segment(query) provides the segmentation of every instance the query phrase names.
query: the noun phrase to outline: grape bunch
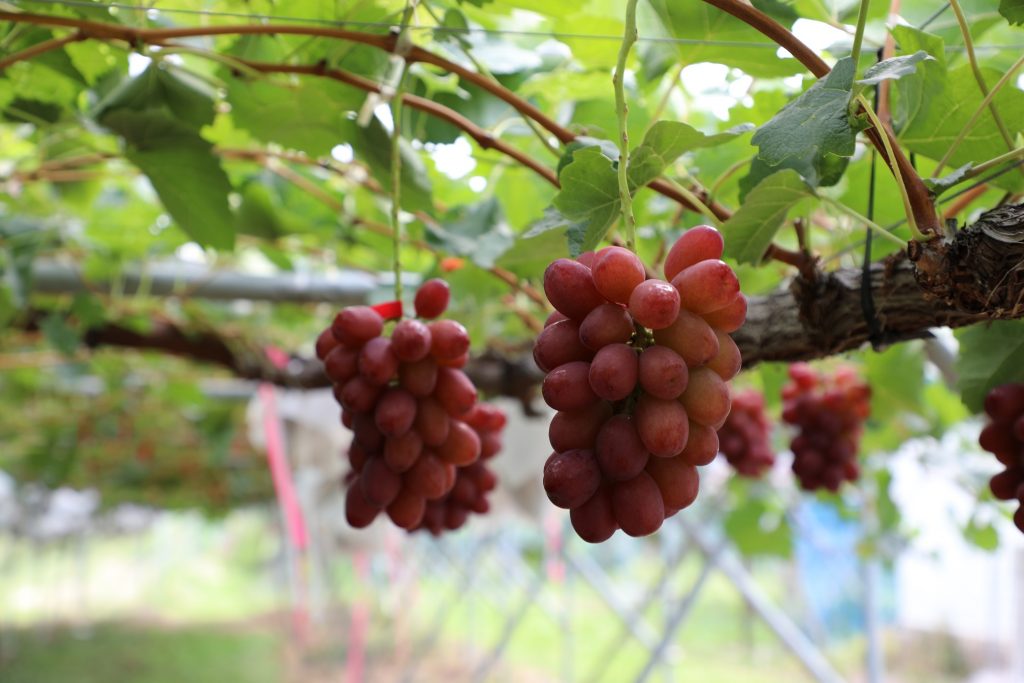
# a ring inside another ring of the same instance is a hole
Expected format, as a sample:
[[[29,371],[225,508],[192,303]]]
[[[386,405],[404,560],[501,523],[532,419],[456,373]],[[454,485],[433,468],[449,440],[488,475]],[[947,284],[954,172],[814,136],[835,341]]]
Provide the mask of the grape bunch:
[[[817,372],[807,363],[797,363],[790,366],[788,373],[791,381],[782,388],[783,408],[782,418],[785,422],[799,427],[799,434],[791,441],[791,449],[794,455],[793,469],[802,488],[811,491],[823,488],[836,493],[843,481],[856,481],[859,476],[859,466],[856,459],[864,422],[870,413],[870,387],[857,376],[855,370],[849,367],[839,367],[832,376]]]
[[[450,492],[440,499],[428,501],[423,519],[413,530],[426,530],[436,537],[446,530],[453,531],[464,525],[470,513],[485,514],[491,509],[486,495],[496,487],[498,477],[487,466],[486,461],[495,456],[502,449],[501,434],[507,421],[504,411],[495,406],[481,403],[476,406],[462,419],[476,431],[481,443],[480,460],[463,467],[457,468],[455,482]]]
[[[615,246],[550,263],[544,275],[544,291],[555,309],[534,344],[534,360],[546,374],[542,387],[544,402],[557,411],[548,430],[553,452],[544,466],[544,486],[551,503],[570,510],[571,523],[581,539],[594,543],[606,540],[620,528],[631,537],[653,534],[667,517],[690,505],[697,495],[699,479],[696,467],[708,464],[718,452],[717,431],[730,411],[729,381],[741,368],[740,351],[729,335],[743,324],[747,303],[733,270],[721,260],[723,240],[715,228],[699,226],[685,232],[666,255],[664,280],[649,276],[643,262],[629,250]]]
[[[991,420],[980,433],[979,442],[983,449],[994,454],[1005,469],[991,478],[990,487],[995,497],[1001,500],[1017,500],[1020,505],[1013,517],[1015,525],[1024,533],[1024,384],[1005,384],[992,389],[985,398],[984,409]]]
[[[765,412],[764,397],[760,392],[750,389],[735,394],[732,399],[732,409],[723,426],[718,430],[719,450],[739,475],[751,478],[759,478],[775,464],[775,455],[770,444],[771,424]]]
[[[348,454],[352,471],[346,495],[346,519],[355,528],[367,527],[383,510],[396,526],[411,530],[421,523],[428,501],[441,499],[455,487],[458,468],[473,464],[480,456],[483,444],[476,430],[464,421],[476,404],[478,391],[461,369],[466,364],[470,342],[466,329],[455,320],[434,320],[446,310],[450,295],[447,283],[440,279],[426,281],[415,295],[414,308],[419,319],[405,318],[396,323],[387,337],[384,333],[384,318],[373,307],[355,306],[344,308],[317,340],[316,352],[334,386],[334,396],[342,408],[342,423],[355,433]]]

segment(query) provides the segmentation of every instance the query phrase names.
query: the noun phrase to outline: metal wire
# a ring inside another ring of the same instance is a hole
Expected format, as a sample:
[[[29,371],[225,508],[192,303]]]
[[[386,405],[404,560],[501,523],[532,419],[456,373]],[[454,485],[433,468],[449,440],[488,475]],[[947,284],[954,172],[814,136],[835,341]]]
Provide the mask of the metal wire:
[[[334,27],[353,26],[357,27],[391,29],[396,25],[392,22],[338,21],[306,17],[178,8],[156,7],[116,2],[99,4],[88,0],[34,0],[39,3],[73,7],[86,7],[94,9],[101,7],[156,13],[232,18],[239,19],[313,24]],[[535,37],[580,40],[596,40],[621,42],[621,35],[586,34],[506,29],[489,29],[481,27],[465,27],[427,26],[410,26],[408,30],[425,31],[447,34],[477,33],[482,35]],[[639,42],[685,45],[692,45],[779,50],[779,45],[773,42],[757,42],[677,38],[640,35]],[[975,50],[1024,50],[1023,45],[976,45]],[[947,52],[964,51],[964,46],[945,46]],[[940,10],[921,26],[925,27],[941,14]]]

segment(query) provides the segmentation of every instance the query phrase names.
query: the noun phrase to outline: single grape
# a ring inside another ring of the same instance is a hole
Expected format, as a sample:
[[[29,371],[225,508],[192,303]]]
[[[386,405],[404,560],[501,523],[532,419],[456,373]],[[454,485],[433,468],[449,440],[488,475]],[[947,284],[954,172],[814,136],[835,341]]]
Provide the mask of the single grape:
[[[682,396],[681,400],[689,418],[698,423],[711,427],[716,426],[727,418],[731,405],[729,388],[725,381],[715,372],[707,367],[695,369],[691,372],[688,385]]]
[[[414,428],[421,438],[425,446],[434,447],[440,446],[447,439],[451,420],[448,413],[439,401],[432,397],[418,399]]]
[[[411,319],[405,319],[398,322],[392,332],[391,338],[392,342],[392,350],[397,358],[403,362],[415,362],[425,358],[430,353],[432,343],[431,332],[427,325],[417,320]]]
[[[428,280],[421,285],[414,298],[414,308],[418,317],[426,319],[433,319],[442,314],[448,307],[450,296],[449,285],[443,280],[437,278]]]
[[[465,508],[459,507],[448,507],[445,512],[445,520],[444,525],[447,530],[456,530],[460,528],[466,523],[468,516],[468,512]]]
[[[677,510],[685,508],[692,504],[697,497],[699,486],[699,475],[696,467],[688,464],[678,457],[672,458],[652,458],[647,464],[646,470],[656,483],[659,490],[665,506]]]
[[[694,466],[704,466],[713,461],[719,450],[719,436],[714,428],[702,425],[691,420],[688,426],[688,438],[686,446],[678,456],[684,463]]]
[[[496,432],[486,431],[478,434],[481,442],[481,449],[480,458],[485,460],[495,456],[500,452],[503,446],[502,437]]]
[[[563,410],[568,411],[581,409],[598,401],[598,397],[591,388],[589,377],[590,363],[575,361],[559,366],[547,374],[542,383],[542,395],[547,405],[556,410]]]
[[[398,371],[399,385],[411,394],[419,398],[429,396],[435,391],[438,374],[438,364],[431,358],[424,358],[418,361],[400,363]]]
[[[715,333],[719,343],[719,353],[705,365],[727,382],[738,374],[742,366],[741,352],[733,339],[728,334],[716,329]]]
[[[544,326],[545,328],[557,322],[564,320],[568,320],[569,318],[560,312],[554,309],[548,316],[545,321]]]
[[[605,303],[594,308],[584,319],[578,328],[579,340],[583,346],[592,351],[597,351],[610,344],[628,342],[634,333],[633,319],[625,309],[613,303]],[[590,360],[583,354],[578,358],[573,358],[570,360]]]
[[[403,486],[397,497],[386,509],[388,516],[395,525],[408,530],[415,528],[422,520],[426,506],[426,501],[424,497]]]
[[[356,443],[352,443],[349,447],[347,455],[352,470],[356,473],[360,473],[367,461],[371,456],[367,454],[366,450]]]
[[[376,425],[374,418],[367,413],[353,415],[353,430],[354,442],[358,444],[369,453],[378,453],[383,447],[386,438]]]
[[[634,253],[622,247],[612,246],[601,250],[597,255],[592,266],[592,276],[594,285],[599,293],[609,301],[621,304],[627,304],[630,300],[630,296],[636,286],[644,282],[646,274],[644,266],[640,259]]]
[[[429,328],[431,336],[431,353],[437,360],[449,360],[456,359],[467,353],[470,345],[469,335],[464,326],[453,320],[440,320],[429,323]]]
[[[597,254],[593,251],[586,251],[577,256],[575,260],[579,263],[587,267],[592,269],[596,261]]]
[[[702,365],[714,358],[719,353],[719,342],[714,330],[699,316],[686,310],[681,309],[677,318],[669,327],[654,331],[654,338],[657,344],[670,348],[682,357],[690,368]]]
[[[354,376],[358,368],[357,364],[359,352],[337,344],[324,358],[324,365],[325,373],[334,383],[345,383]]]
[[[538,367],[546,373],[560,366],[573,361],[589,361],[593,356],[593,352],[583,345],[580,334],[580,324],[572,320],[567,319],[552,324],[541,331],[534,344],[533,357]]]
[[[709,325],[725,333],[732,333],[739,329],[744,323],[746,318],[748,303],[746,296],[739,293],[729,304],[722,308],[702,316]]]
[[[655,481],[645,470],[632,479],[614,484],[611,494],[612,510],[619,527],[628,535],[636,537],[649,535],[659,529],[665,518],[665,507],[658,487]]]
[[[472,409],[477,400],[477,392],[473,383],[461,370],[442,367],[439,368],[435,390],[435,396],[452,417],[458,417],[465,414]]]
[[[642,442],[651,454],[658,457],[671,457],[684,449],[687,443],[689,422],[686,411],[678,400],[662,400],[649,395],[641,395],[636,404],[634,414],[637,430]]]
[[[721,259],[724,247],[724,243],[720,233],[713,227],[705,225],[699,225],[685,232],[671,247],[666,257],[664,267],[665,279],[671,281],[680,271],[700,261]]]
[[[467,364],[469,360],[469,354],[468,351],[461,355],[450,359],[437,359],[438,366],[459,369],[464,368]]]
[[[594,285],[590,269],[582,264],[568,259],[561,258],[552,262],[547,268],[544,275],[544,291],[553,307],[568,317],[578,321],[582,321],[591,310],[605,301]]]
[[[359,372],[369,381],[378,385],[384,385],[391,381],[397,375],[399,362],[392,350],[392,341],[386,337],[377,337],[368,341],[359,352],[358,363]]]
[[[612,509],[610,489],[601,486],[584,504],[570,510],[570,521],[578,536],[583,540],[589,543],[600,543],[611,537],[618,528]]]
[[[382,390],[380,386],[372,383],[361,375],[357,375],[342,385],[338,385],[335,395],[342,407],[354,413],[368,413],[373,409]]]
[[[1024,384],[1016,384],[1011,383],[998,386],[990,390],[984,400],[984,411],[997,422],[1008,422],[1014,420],[1024,412]]]
[[[428,500],[434,500],[442,497],[446,492],[446,475],[444,465],[439,458],[428,452],[424,452],[412,467],[401,478],[401,482],[411,491],[422,496]]]
[[[681,356],[667,346],[655,345],[644,349],[640,355],[638,363],[638,376],[640,384],[647,393],[658,398],[667,400],[678,398],[686,388],[689,376],[689,371],[685,361]]]
[[[630,395],[636,387],[638,376],[638,362],[636,353],[629,345],[620,343],[607,346],[598,351],[589,367],[589,384],[594,394],[608,401],[615,401],[623,399]]]
[[[479,436],[473,429],[460,420],[451,420],[446,440],[436,449],[438,457],[457,466],[467,465],[477,460],[481,452],[481,444]]]
[[[990,488],[994,496],[1000,500],[1012,500],[1017,498],[1017,491],[1020,484],[1024,479],[1024,468],[1018,467],[1011,467],[993,476],[990,481]]]
[[[369,526],[380,512],[380,508],[373,506],[364,496],[358,482],[353,482],[347,489],[345,501],[345,509],[346,521],[351,527],[359,529]]]
[[[412,467],[423,451],[423,441],[417,430],[411,430],[398,436],[386,438],[383,448],[383,457],[390,470],[400,474]]]
[[[388,468],[383,458],[379,457],[371,457],[365,463],[359,476],[359,485],[365,499],[372,505],[378,508],[383,508],[390,504],[397,496],[402,484],[402,480],[400,476]]]
[[[612,414],[611,406],[606,402],[600,401],[575,411],[563,411],[557,412],[550,422],[548,435],[550,443],[555,452],[562,452],[575,449],[594,449],[598,433],[605,422]]]
[[[595,493],[601,481],[601,473],[592,451],[579,449],[552,454],[545,463],[543,478],[543,485],[549,499],[556,506],[569,509],[582,505]]]
[[[604,423],[597,436],[594,453],[601,470],[606,478],[611,481],[622,481],[631,479],[641,472],[647,463],[650,455],[640,438],[633,420],[625,415],[616,415]]]
[[[315,345],[315,350],[317,358],[322,361],[325,361],[326,357],[330,351],[337,347],[340,344],[334,336],[330,326],[321,332],[317,338]]]
[[[417,405],[416,398],[401,388],[389,388],[382,393],[377,403],[374,415],[376,426],[387,437],[399,436],[410,430],[416,417]]]
[[[669,283],[658,279],[649,279],[637,286],[633,291],[629,301],[629,311],[637,322],[645,327],[654,330],[662,329],[668,327],[676,320],[680,309],[680,295],[676,288]]]
[[[672,280],[672,286],[679,290],[679,305],[688,310],[698,314],[709,313],[722,309],[729,305],[740,291],[740,282],[733,271],[725,261],[702,261],[680,271]]]
[[[332,332],[339,342],[351,348],[358,348],[371,339],[379,336],[383,329],[383,319],[376,311],[367,306],[350,306],[338,313],[331,326]]]

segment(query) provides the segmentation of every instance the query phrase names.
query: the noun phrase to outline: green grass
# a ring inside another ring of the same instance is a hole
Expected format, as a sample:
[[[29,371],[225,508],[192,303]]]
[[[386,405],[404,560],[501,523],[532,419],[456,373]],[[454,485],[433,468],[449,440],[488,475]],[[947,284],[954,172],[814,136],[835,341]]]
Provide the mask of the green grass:
[[[268,633],[234,632],[215,626],[164,627],[125,623],[94,626],[88,637],[80,638],[65,630],[59,630],[45,638],[35,629],[8,631],[5,635],[9,660],[0,660],[0,679],[5,683],[210,683],[278,683],[284,679],[280,640]]]

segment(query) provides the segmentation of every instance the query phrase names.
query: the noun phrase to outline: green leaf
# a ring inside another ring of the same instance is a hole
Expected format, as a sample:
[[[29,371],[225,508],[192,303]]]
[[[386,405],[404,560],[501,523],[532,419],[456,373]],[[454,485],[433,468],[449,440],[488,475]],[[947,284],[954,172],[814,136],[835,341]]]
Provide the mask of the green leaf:
[[[745,497],[741,503],[730,510],[724,519],[724,529],[729,538],[734,542],[738,550],[745,556],[768,556],[789,557],[792,552],[792,531],[784,515],[778,510],[770,509],[761,499]]]
[[[52,346],[63,354],[69,356],[73,354],[79,345],[81,338],[78,332],[67,323],[62,314],[55,312],[45,318],[40,324],[40,329],[46,339]]]
[[[803,199],[814,196],[812,191],[796,171],[787,169],[771,175],[759,183],[747,196],[740,208],[722,226],[726,255],[742,263],[756,264],[760,262],[768,246],[790,210]]]
[[[942,177],[936,179],[930,178],[923,179],[925,186],[933,193],[937,196],[964,180],[968,173],[973,167],[973,163],[969,162]]]
[[[844,58],[837,63],[830,73],[788,104],[754,134],[751,142],[759,148],[757,158],[763,165],[758,167],[752,166],[751,174],[740,183],[747,192],[768,173],[786,168],[796,170],[811,187],[834,185],[841,177],[855,149],[856,127],[849,113],[849,105],[853,87],[854,64],[851,58]]]
[[[857,84],[868,85],[874,85],[886,80],[895,80],[916,72],[918,62],[935,59],[924,50],[920,50],[912,54],[894,57],[877,63],[864,71],[862,78],[857,80]]]
[[[101,122],[109,113],[119,110],[145,111],[150,110],[164,110],[168,117],[186,126],[197,129],[214,122],[213,93],[205,83],[185,73],[175,73],[154,62],[139,76],[124,81],[97,105],[94,117]]]
[[[116,51],[107,43],[99,41],[83,41],[68,44],[64,48],[75,68],[90,85],[95,84],[99,78],[124,62],[123,53]]]
[[[314,157],[329,155],[334,146],[344,142],[355,134],[355,125],[346,115],[348,111],[357,108],[365,98],[365,94],[347,86],[331,83],[323,79],[288,88],[265,81],[246,81],[235,77],[230,83],[227,98],[232,107],[232,117],[235,125],[250,132],[255,138],[305,152]]]
[[[428,226],[427,238],[429,242],[437,245],[449,252],[468,257],[481,268],[491,268],[497,259],[512,246],[515,238],[502,213],[500,205],[496,199],[492,197],[475,205],[457,207],[446,212],[441,226]]]
[[[673,162],[684,153],[697,148],[718,146],[725,143],[753,129],[753,125],[742,125],[719,134],[707,135],[685,123],[670,121],[659,121],[650,128],[639,146],[631,152],[628,167],[629,179],[633,187],[642,187],[656,178]]]
[[[988,551],[992,551],[998,548],[999,544],[999,538],[998,533],[994,526],[990,523],[979,524],[977,520],[972,518],[963,530],[963,536],[968,542],[982,550]]]
[[[351,122],[351,137],[337,142],[350,142],[357,157],[365,161],[376,180],[385,188],[391,189],[391,136],[378,119],[374,117],[365,129]],[[400,201],[402,208],[411,211],[433,212],[432,187],[423,160],[403,137],[400,141],[401,184]]]
[[[998,321],[985,325],[975,325],[958,331],[957,336],[960,342],[957,370],[959,375],[958,386],[964,404],[974,412],[980,412],[986,395],[995,386],[1012,382],[1024,382],[1024,321]]]
[[[561,189],[553,201],[555,207],[573,223],[568,229],[569,250],[573,256],[592,249],[603,239],[620,212],[620,204],[617,178],[611,161],[596,147],[588,147],[575,151],[573,161],[564,168],[560,175]]]
[[[98,325],[102,323],[106,320],[106,309],[99,299],[91,293],[85,292],[79,292],[73,299],[70,310],[75,319],[87,329]]]
[[[269,190],[259,182],[255,181],[246,184],[241,190],[241,202],[235,214],[235,229],[238,234],[246,234],[269,240],[277,239],[287,232],[277,214],[274,200]]]
[[[686,41],[676,44],[676,63],[692,64],[700,62],[714,62],[740,68],[753,77],[780,77],[802,72],[804,68],[794,59],[781,59],[776,56],[777,46],[756,30],[733,16],[702,2],[680,2],[676,0],[651,0],[650,4],[668,35]],[[650,36],[652,32],[648,30],[645,35]]]
[[[867,354],[865,361],[865,376],[872,389],[871,402],[871,415],[875,416],[887,421],[902,412],[921,413],[922,391],[924,383],[924,354],[919,344],[906,343],[892,346],[880,353],[874,352]]]
[[[1012,25],[1024,24],[1024,0],[1000,0],[999,13]]]
[[[146,175],[165,208],[180,228],[201,245],[230,249],[234,242],[233,218],[227,200],[231,187],[218,159],[212,152],[212,146],[189,128],[159,111],[132,111],[123,109],[109,112],[103,119],[103,123],[123,136],[128,144],[125,156]]]

